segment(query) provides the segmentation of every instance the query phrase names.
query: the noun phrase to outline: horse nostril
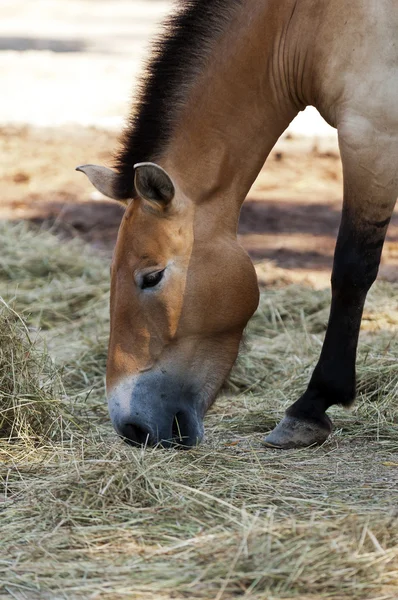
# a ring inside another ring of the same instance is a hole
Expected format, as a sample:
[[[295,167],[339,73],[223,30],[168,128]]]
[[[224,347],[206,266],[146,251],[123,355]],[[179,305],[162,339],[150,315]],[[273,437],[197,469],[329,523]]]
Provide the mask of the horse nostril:
[[[173,418],[168,412],[153,423],[148,423],[138,415],[133,417],[129,423],[126,417],[126,421],[120,421],[117,425],[117,431],[126,443],[135,446],[157,446],[165,448],[171,448],[175,447],[184,448],[188,448],[196,445],[201,435],[197,425],[190,414],[184,410],[177,412]]]
[[[151,433],[150,429],[145,427],[130,423],[126,423],[121,429],[121,434],[125,439],[126,442],[133,445],[151,445]]]

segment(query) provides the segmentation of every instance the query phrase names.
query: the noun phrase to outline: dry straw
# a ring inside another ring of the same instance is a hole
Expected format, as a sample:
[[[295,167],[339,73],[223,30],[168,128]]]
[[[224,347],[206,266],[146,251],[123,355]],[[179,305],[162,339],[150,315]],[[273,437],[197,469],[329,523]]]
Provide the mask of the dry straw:
[[[38,349],[32,340],[32,336],[23,320],[0,296],[0,437],[9,441],[25,439],[29,442],[39,439],[59,438],[63,429],[62,411],[58,397],[60,387],[58,377],[49,357],[42,349]]]
[[[259,600],[395,600],[398,596],[398,379],[396,327],[398,320],[397,286],[379,283],[367,304],[359,360],[359,398],[353,411],[332,410],[336,431],[323,447],[285,452],[265,450],[261,445],[262,435],[279,419],[287,405],[303,390],[320,349],[328,312],[329,294],[295,286],[263,291],[258,313],[248,327],[245,346],[223,394],[206,419],[206,443],[190,452],[132,449],[119,441],[109,425],[104,397],[104,376],[108,319],[108,261],[94,256],[77,241],[66,243],[48,233],[29,229],[24,225],[3,224],[0,229],[3,250],[0,259],[0,294],[4,300],[0,313],[1,416],[0,467],[0,597],[24,599],[174,599],[227,600],[238,597]]]

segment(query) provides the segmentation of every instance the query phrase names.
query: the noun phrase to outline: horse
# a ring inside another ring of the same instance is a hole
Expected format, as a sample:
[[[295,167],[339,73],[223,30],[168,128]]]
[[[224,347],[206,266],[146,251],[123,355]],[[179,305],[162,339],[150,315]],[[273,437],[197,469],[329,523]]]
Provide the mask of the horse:
[[[236,238],[240,207],[273,146],[295,116],[308,105],[315,106],[326,121],[337,130],[343,170],[343,206],[331,277],[332,300],[327,328],[321,353],[305,392],[288,407],[284,417],[264,439],[265,446],[284,449],[323,444],[334,427],[326,411],[336,403],[348,408],[355,401],[355,360],[360,326],[366,294],[376,278],[384,240],[398,192],[398,7],[396,0],[186,0],[180,4],[155,41],[112,168],[88,164],[78,167],[101,193],[126,205],[115,248],[111,270],[110,331],[106,380],[110,416],[117,433],[132,444],[192,447],[202,441],[204,417],[236,360],[244,328],[258,306],[259,293],[254,267]]]

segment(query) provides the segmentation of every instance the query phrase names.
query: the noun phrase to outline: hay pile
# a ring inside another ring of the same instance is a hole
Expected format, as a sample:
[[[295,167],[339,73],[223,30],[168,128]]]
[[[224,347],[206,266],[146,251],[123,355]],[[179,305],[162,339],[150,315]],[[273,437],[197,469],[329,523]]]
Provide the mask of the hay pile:
[[[0,298],[0,437],[9,441],[24,439],[28,441],[59,438],[63,430],[63,410],[57,398],[60,393],[59,381],[55,370],[47,354],[38,348],[32,340],[31,335],[22,319]]]
[[[108,288],[108,265],[77,242],[63,243],[49,233],[29,231],[24,225],[0,225],[0,237],[5,249],[0,258],[0,294],[19,316],[3,305],[0,316],[2,428],[0,446],[0,597],[24,599],[201,599],[227,600],[238,597],[260,600],[299,600],[394,599],[398,598],[398,344],[395,333],[398,317],[398,286],[378,284],[367,305],[359,362],[359,397],[354,411],[332,410],[336,431],[322,448],[284,452],[265,450],[260,443],[264,433],[276,423],[289,403],[303,390],[321,346],[329,304],[329,292],[317,292],[296,286],[263,292],[259,311],[248,328],[246,344],[226,388],[206,420],[207,437],[203,446],[188,452],[131,449],[118,440],[109,423],[104,400]]]

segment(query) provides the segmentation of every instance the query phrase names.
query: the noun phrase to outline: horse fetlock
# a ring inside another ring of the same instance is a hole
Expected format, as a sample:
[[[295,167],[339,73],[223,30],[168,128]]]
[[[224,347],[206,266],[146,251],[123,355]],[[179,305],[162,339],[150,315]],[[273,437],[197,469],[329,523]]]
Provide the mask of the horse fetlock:
[[[352,405],[356,396],[356,378],[354,362],[355,355],[352,356],[352,368],[348,365],[343,366],[339,364],[326,366],[320,362],[315,369],[308,387],[304,394],[288,409],[288,413],[292,416],[296,416],[300,418],[322,418],[322,415],[333,405],[341,405],[347,407]]]
[[[302,419],[292,416],[286,415],[282,420],[264,439],[263,445],[267,447],[279,449],[288,449],[312,446],[313,445],[320,445],[324,443],[332,431],[332,421],[325,415],[323,421]]]

